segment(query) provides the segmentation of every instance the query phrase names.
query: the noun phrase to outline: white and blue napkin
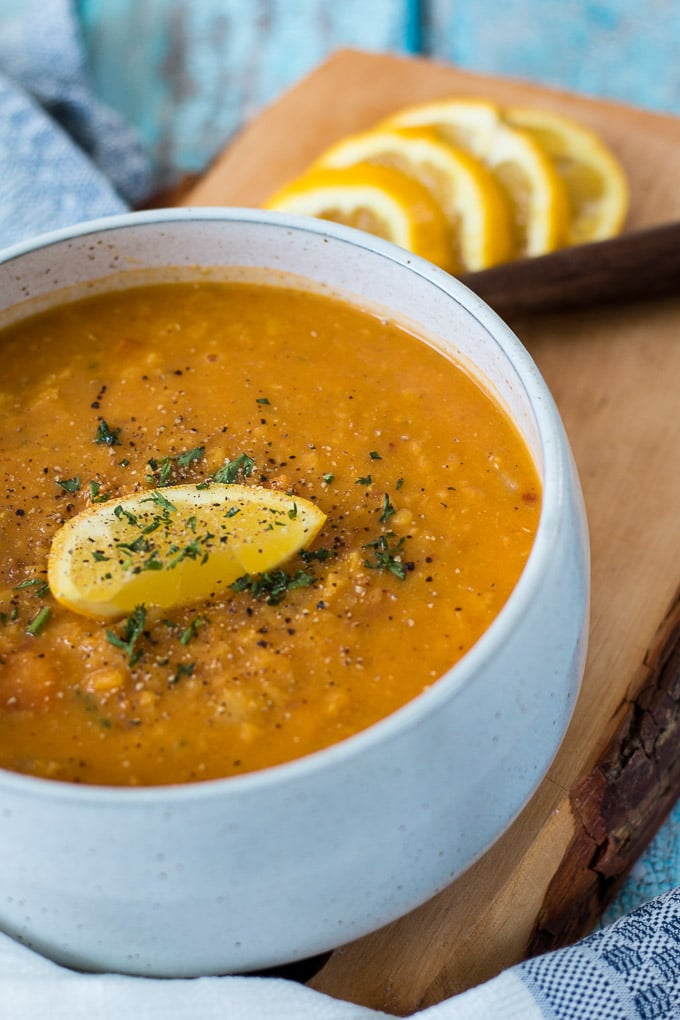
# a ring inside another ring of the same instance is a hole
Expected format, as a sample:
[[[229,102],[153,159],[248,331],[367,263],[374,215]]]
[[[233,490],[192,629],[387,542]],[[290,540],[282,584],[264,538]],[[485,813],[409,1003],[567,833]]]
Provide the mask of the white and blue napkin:
[[[12,5],[0,5],[0,249],[49,230],[57,229],[82,221],[123,212],[144,200],[151,188],[151,166],[138,137],[115,112],[96,100],[89,87],[79,29],[68,0],[22,0]]]
[[[413,1015],[416,1020],[676,1020],[680,1015],[680,893],[676,890],[648,903],[572,947],[522,963],[486,983]],[[75,973],[48,961],[0,934],[0,1017],[4,1020],[117,1020],[129,1017],[138,1020],[379,1020],[389,1015],[332,998],[287,979],[266,977],[210,977],[175,980]]]
[[[141,203],[151,187],[150,163],[135,133],[115,113],[97,101],[89,87],[77,21],[68,0],[11,3],[0,3],[0,248],[64,226],[124,211]],[[415,1014],[419,1020],[680,1020],[680,890],[674,890],[646,903],[576,945],[520,964],[483,985]],[[218,977],[168,980],[78,973],[56,965],[0,933],[0,1020],[182,1020],[374,1020],[387,1014],[333,999],[289,979],[266,977]]]

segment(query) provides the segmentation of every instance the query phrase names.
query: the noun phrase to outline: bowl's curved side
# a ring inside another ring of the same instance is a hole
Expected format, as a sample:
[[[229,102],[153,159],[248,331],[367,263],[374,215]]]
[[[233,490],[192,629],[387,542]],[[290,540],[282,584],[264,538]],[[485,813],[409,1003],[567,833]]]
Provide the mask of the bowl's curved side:
[[[506,829],[543,778],[567,728],[583,671],[588,618],[588,539],[580,488],[566,438],[553,403],[530,357],[490,310],[449,276],[397,249],[351,230],[248,210],[188,211],[129,217],[50,239],[34,253],[14,252],[0,268],[0,294],[12,276],[11,295],[31,285],[33,296],[103,276],[126,265],[263,265],[302,275],[420,325],[424,333],[478,368],[509,408],[532,450],[544,482],[544,507],[535,546],[522,578],[498,620],[459,665],[422,696],[366,732],[309,758],[250,776],[189,787],[123,791],[71,787],[0,772],[0,808],[4,837],[0,846],[0,927],[55,958],[78,967],[175,976],[251,970],[314,954],[372,931],[426,900],[464,870]]]
[[[0,790],[5,842],[0,854],[5,900],[0,908],[3,928],[52,957],[77,967],[172,976],[252,970],[309,956],[373,931],[428,899],[466,869],[505,830],[541,781],[565,732],[578,689],[585,651],[587,584],[577,505],[567,507],[552,565],[527,613],[509,638],[502,656],[489,656],[473,682],[435,703],[415,721],[394,727],[384,740],[360,741],[315,770],[284,769],[276,782],[254,784],[231,795],[215,784],[201,796],[162,796],[134,801],[36,797]]]

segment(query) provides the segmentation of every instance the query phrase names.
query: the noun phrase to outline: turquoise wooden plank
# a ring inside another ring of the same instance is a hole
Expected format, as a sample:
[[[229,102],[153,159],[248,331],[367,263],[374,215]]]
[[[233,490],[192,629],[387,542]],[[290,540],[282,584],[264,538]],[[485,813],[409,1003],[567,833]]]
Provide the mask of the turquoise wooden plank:
[[[671,888],[680,887],[680,803],[676,803],[668,819],[646,851],[633,867],[618,896],[605,912],[600,922],[604,926],[636,908],[646,901]]]
[[[234,131],[286,88],[341,45],[384,51],[427,52],[467,68],[529,79],[594,95],[606,96],[675,113],[680,109],[680,65],[675,58],[680,38],[680,4],[675,0],[657,0],[643,5],[634,0],[490,0],[481,4],[476,0],[358,0],[329,3],[325,0],[201,0],[201,4],[187,0],[78,0],[96,91],[137,125],[152,150],[163,183],[179,174],[203,169]]]
[[[514,76],[599,97],[608,97],[659,111],[680,114],[680,4],[675,0],[599,0],[509,0],[481,3],[477,0],[429,0],[424,7],[423,47],[434,56],[477,71]]]
[[[135,124],[151,147],[163,183],[178,173],[203,170],[236,129],[288,86],[303,76],[338,47],[350,46],[382,51],[407,49],[417,39],[418,3],[413,0],[347,0],[331,4],[324,0],[203,0],[199,4],[186,0],[80,0],[79,9],[96,92]]]
[[[412,54],[421,54],[423,50],[423,41],[422,32],[428,0],[406,0],[404,35],[403,44],[405,51]]]

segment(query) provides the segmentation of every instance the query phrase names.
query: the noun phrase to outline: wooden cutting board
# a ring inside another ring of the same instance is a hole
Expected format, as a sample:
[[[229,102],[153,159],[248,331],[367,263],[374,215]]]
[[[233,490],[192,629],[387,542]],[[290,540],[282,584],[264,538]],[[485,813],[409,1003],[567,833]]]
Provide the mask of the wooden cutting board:
[[[488,978],[529,955],[564,944],[588,931],[680,793],[680,599],[680,279],[676,299],[514,320],[510,323],[535,358],[555,397],[571,441],[584,489],[592,543],[592,618],[587,669],[572,725],[546,780],[513,826],[475,866],[429,903],[379,932],[334,952],[310,982],[313,987],[343,999],[406,1015]],[[341,134],[366,128],[401,105],[441,96],[485,96],[504,103],[536,104],[565,113],[598,130],[625,164],[633,195],[628,230],[680,219],[680,120],[514,81],[486,78],[422,60],[342,51],[267,110],[235,139],[181,204],[256,206]]]

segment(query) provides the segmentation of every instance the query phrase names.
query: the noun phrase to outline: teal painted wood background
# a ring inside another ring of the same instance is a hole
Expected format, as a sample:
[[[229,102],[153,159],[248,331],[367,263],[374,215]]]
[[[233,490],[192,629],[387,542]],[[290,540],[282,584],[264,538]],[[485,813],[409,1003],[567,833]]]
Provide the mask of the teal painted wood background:
[[[347,46],[379,51],[427,54],[469,69],[527,79],[588,94],[610,97],[660,111],[680,113],[680,2],[674,0],[375,0],[77,0],[96,91],[137,125],[154,154],[160,183],[164,185],[183,173],[201,171],[241,125],[336,49]]]

